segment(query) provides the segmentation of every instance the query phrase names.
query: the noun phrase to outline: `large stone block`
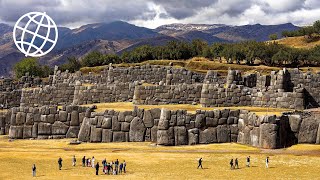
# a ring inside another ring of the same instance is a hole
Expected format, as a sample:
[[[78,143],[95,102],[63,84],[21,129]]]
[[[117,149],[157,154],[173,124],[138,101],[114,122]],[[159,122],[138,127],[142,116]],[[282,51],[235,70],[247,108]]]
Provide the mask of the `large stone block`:
[[[160,119],[158,125],[158,129],[161,130],[167,130],[169,127],[169,120],[164,119]]]
[[[109,117],[105,118],[107,117],[105,117],[102,122],[102,126],[100,126],[104,129],[111,129],[112,127],[112,119]]]
[[[195,127],[198,128],[202,128],[206,126],[206,120],[204,115],[202,114],[197,114],[196,116],[195,123]]]
[[[261,148],[271,149],[275,149],[277,146],[277,134],[278,126],[275,124],[274,124],[265,123],[260,125],[260,135],[259,144]]]
[[[319,125],[319,122],[315,118],[311,116],[304,119],[302,121],[299,131],[298,139],[298,143],[309,143],[313,144],[316,143],[317,133]]]
[[[71,118],[70,125],[73,126],[78,126],[79,124],[79,113],[76,111],[72,111],[71,114]]]
[[[118,117],[117,116],[113,116],[112,119],[112,130],[115,131],[120,131],[121,129],[121,124],[118,120]]]
[[[171,127],[167,130],[158,130],[157,133],[157,144],[160,145],[166,145],[164,146],[174,145],[174,131],[173,127]]]
[[[126,137],[125,134],[126,136],[125,132],[117,131],[115,132],[113,132],[113,142],[126,142]]]
[[[63,122],[57,121],[52,125],[52,134],[55,135],[66,135],[67,132],[69,128],[69,126],[65,125]]]
[[[66,122],[68,117],[68,113],[65,111],[59,111],[59,121],[64,122]]]
[[[150,110],[150,111],[153,118],[154,119],[160,119],[161,111],[161,109],[157,108],[153,109]]]
[[[23,126],[10,126],[9,133],[9,138],[14,139],[22,139],[23,137]]]
[[[38,136],[38,123],[34,123],[32,129],[32,138],[37,138]]]
[[[215,143],[217,142],[217,129],[213,127],[210,127],[202,131],[200,129],[199,142],[200,144],[204,144]]]
[[[209,127],[216,127],[218,124],[218,119],[217,118],[213,118],[207,117],[206,120],[206,126]]]
[[[188,132],[188,144],[191,145],[199,144],[199,130],[196,128],[192,129],[189,129]]]
[[[77,138],[79,133],[80,127],[78,126],[70,126],[66,134],[66,138]]]
[[[258,127],[254,127],[250,132],[250,145],[257,147],[259,146],[260,132],[260,128]]]
[[[221,143],[230,142],[230,129],[226,126],[228,125],[218,125],[217,128],[217,139],[219,143]]]
[[[158,127],[157,126],[153,126],[151,129],[151,142],[157,142],[157,135]]]
[[[23,139],[32,138],[32,125],[25,125],[23,128]]]
[[[175,127],[174,128],[175,139],[175,143],[176,147],[178,145],[184,145],[188,144],[188,136],[186,128],[183,126],[177,126]]]
[[[33,115],[32,113],[27,113],[26,116],[26,125],[33,125],[34,122]]]
[[[18,112],[16,115],[16,124],[19,125],[23,125],[25,123],[26,119],[26,113],[22,112]]]
[[[154,123],[154,118],[153,120],[152,114],[150,110],[145,110],[144,112],[143,121],[146,127],[149,128],[153,127]]]
[[[101,142],[102,140],[102,128],[97,128],[93,126],[91,128],[90,138],[90,142]]]
[[[297,133],[295,132],[299,132],[299,129],[302,121],[302,117],[299,115],[289,115],[288,118],[289,118],[289,122],[291,130],[291,131]]]
[[[102,132],[102,142],[112,142],[113,138],[113,133],[111,129],[103,129]]]
[[[143,142],[144,140],[145,135],[146,127],[143,122],[143,120],[137,117],[135,117],[131,122],[130,124],[129,139],[132,142]]]
[[[78,136],[79,141],[88,142],[90,140],[90,136],[91,128],[90,123],[91,119],[86,117],[85,117],[81,125]]]
[[[41,122],[38,124],[38,135],[50,135],[52,134],[52,130],[51,126],[53,126],[49,123],[45,123]]]
[[[122,122],[121,125],[121,131],[128,132],[129,132],[130,128],[130,123],[126,122]]]

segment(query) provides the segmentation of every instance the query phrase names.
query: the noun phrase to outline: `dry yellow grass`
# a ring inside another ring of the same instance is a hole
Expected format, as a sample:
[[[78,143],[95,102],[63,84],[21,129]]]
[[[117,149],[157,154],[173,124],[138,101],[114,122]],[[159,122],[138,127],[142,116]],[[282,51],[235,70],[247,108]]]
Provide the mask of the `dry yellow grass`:
[[[135,105],[131,102],[118,102],[114,103],[96,103],[97,107],[96,111],[98,112],[102,112],[108,109],[109,110],[113,109],[119,111],[129,111],[133,110],[134,106],[138,106],[140,108],[145,109],[160,108],[164,108],[172,110],[177,110],[182,109],[186,110],[190,113],[195,113],[197,109],[203,110],[224,109],[238,109],[249,110],[250,112],[254,112],[258,115],[262,115],[271,114],[279,115],[283,112],[293,111],[292,109],[276,108],[253,107],[249,106],[231,107],[201,107],[201,105],[181,104],[158,105]],[[93,105],[94,104],[86,104],[81,106],[85,106],[89,107]]]
[[[320,160],[319,153],[311,155],[300,154],[301,150],[297,151],[293,150],[295,147],[282,150],[261,150],[251,147],[232,143],[174,147],[158,147],[147,142],[137,143],[88,143],[77,145],[69,145],[67,139],[59,140],[16,140],[9,143],[6,136],[0,136],[0,179],[20,179],[18,180],[32,179],[31,174],[31,167],[34,162],[37,166],[37,179],[49,180],[54,179],[78,180],[85,179],[231,179],[319,179]],[[100,162],[105,158],[109,161],[119,158],[120,162],[126,159],[127,165],[127,174],[116,176],[100,174],[98,177],[94,175],[95,172],[93,168],[81,167],[81,159],[84,155],[88,157],[95,156],[96,160]],[[229,170],[229,162],[231,158],[239,158],[240,170]],[[298,145],[299,147],[306,147],[303,153],[307,153],[310,148],[320,150],[319,145]],[[251,155],[251,168],[245,168],[245,157]],[[57,160],[60,155],[63,160],[63,167],[61,171],[58,170]],[[204,169],[197,169],[197,160],[202,156]],[[270,168],[266,169],[264,163],[265,156],[270,156]],[[74,154],[77,158],[77,163],[76,167],[72,167],[71,159]]]
[[[281,44],[296,48],[304,48],[309,49],[315,47],[315,46],[320,45],[320,41],[307,42],[305,38],[306,37],[301,36],[299,37],[290,37],[277,40],[275,41],[278,42],[280,44]]]

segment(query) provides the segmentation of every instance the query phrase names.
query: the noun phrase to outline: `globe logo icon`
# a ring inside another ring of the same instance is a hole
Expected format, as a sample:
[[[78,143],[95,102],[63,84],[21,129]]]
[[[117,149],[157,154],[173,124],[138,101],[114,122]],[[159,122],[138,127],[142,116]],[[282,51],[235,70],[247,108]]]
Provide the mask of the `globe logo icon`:
[[[18,19],[14,27],[13,32],[13,38],[16,46],[25,56],[38,57],[42,56],[48,53],[53,49],[57,42],[58,38],[58,30],[56,25],[52,18],[48,16],[45,12],[29,12]]]

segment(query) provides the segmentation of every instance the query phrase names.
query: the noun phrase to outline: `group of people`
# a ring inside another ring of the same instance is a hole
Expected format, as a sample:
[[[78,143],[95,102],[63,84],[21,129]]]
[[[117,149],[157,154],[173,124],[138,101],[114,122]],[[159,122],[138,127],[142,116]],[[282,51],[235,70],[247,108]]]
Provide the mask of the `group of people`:
[[[234,159],[231,159],[230,162],[230,168],[231,170],[236,168],[239,169],[239,163],[238,158]],[[198,167],[196,168],[201,168],[201,169],[203,168],[202,164],[203,160],[201,157],[198,161]],[[249,167],[250,167],[250,157],[249,155],[246,159],[246,166]],[[265,162],[266,168],[269,168],[269,157],[266,157]]]
[[[121,164],[117,158],[116,161],[112,161],[108,163],[106,159],[105,159],[103,160],[102,161],[102,170],[104,174],[108,174],[109,175],[111,174],[116,175],[124,173],[126,173],[126,163],[125,159]],[[99,162],[95,163],[96,159],[95,161],[94,155],[92,158],[86,158],[86,156],[83,156],[82,161],[82,166],[85,167],[90,167],[95,168],[96,175],[100,175],[99,174],[100,165]],[[62,168],[62,163],[63,161],[61,157],[59,157],[58,160],[58,167],[60,171]],[[35,164],[33,164],[32,169],[32,176],[35,177],[36,175],[36,169],[37,169]],[[76,166],[77,158],[76,160],[75,154],[72,158],[72,166]]]

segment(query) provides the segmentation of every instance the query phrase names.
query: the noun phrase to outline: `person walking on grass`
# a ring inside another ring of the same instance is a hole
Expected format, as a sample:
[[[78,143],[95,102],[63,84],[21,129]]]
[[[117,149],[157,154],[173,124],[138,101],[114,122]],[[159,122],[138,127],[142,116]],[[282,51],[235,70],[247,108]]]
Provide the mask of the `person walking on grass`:
[[[32,176],[35,177],[36,177],[36,166],[37,165],[33,164],[32,169]]]
[[[100,174],[98,173],[99,171],[99,166],[100,168],[99,163],[98,161],[97,164],[95,166],[96,171],[96,175]]]
[[[231,159],[230,164],[230,169],[233,169],[234,167],[233,159]]]
[[[267,157],[265,161],[266,165],[266,168],[270,167],[269,166],[269,157]]]
[[[87,157],[83,156],[82,161],[82,166],[85,167],[86,165],[86,158]]]
[[[74,154],[72,161],[72,165],[75,166],[76,166],[76,158]]]
[[[126,163],[124,159],[123,166],[123,170],[125,174],[126,172]]]
[[[122,174],[123,167],[123,163],[121,163],[119,167],[119,174]]]
[[[95,159],[93,155],[91,162],[92,168],[96,167],[95,166]]]
[[[62,161],[63,161],[61,157],[60,156],[58,160],[59,170],[61,170],[62,166]]]
[[[202,165],[202,161],[203,161],[201,157],[198,161],[198,165],[197,170],[200,166],[201,168],[202,169],[203,169]]]
[[[119,163],[118,158],[115,162],[115,167],[117,174],[119,170],[119,168],[118,170],[119,166]]]
[[[250,167],[250,156],[248,156],[247,159],[247,167]]]
[[[235,166],[238,170],[239,169],[238,160],[236,157],[235,162]]]

